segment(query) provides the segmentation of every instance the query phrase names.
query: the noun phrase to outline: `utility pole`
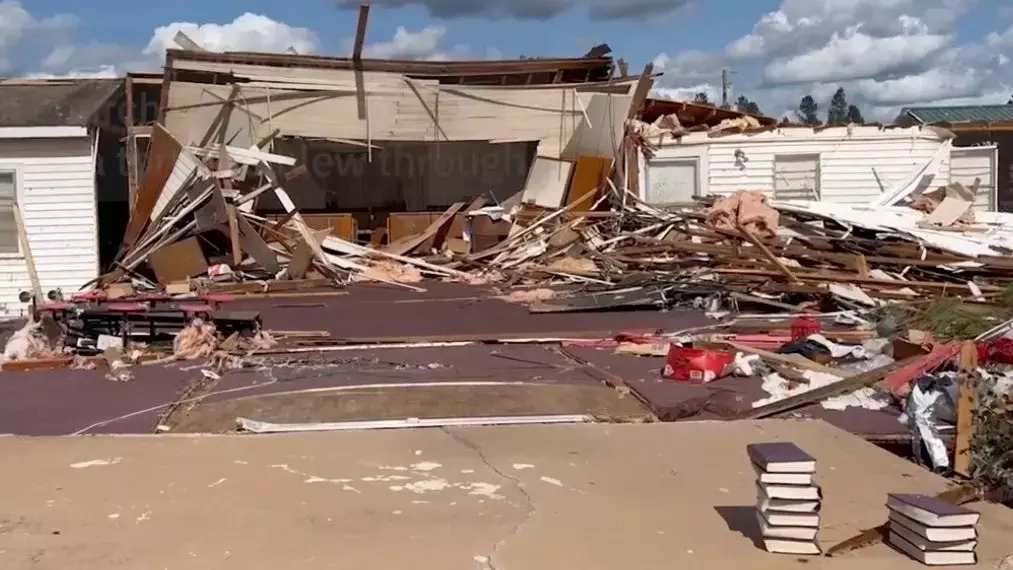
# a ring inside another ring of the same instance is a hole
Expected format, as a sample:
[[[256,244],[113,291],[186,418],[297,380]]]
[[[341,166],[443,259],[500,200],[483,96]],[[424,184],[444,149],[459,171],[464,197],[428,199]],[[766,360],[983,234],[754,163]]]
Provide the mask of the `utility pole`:
[[[722,85],[722,99],[721,108],[730,108],[729,99],[731,84],[730,73],[728,69],[722,69],[721,75]]]

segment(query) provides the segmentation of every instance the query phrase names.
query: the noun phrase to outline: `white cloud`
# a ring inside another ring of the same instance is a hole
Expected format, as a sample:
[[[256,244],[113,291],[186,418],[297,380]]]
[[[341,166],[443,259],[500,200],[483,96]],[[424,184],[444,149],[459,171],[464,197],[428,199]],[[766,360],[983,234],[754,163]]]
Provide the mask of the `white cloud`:
[[[215,51],[285,52],[290,48],[303,55],[320,52],[321,43],[316,33],[308,28],[291,26],[263,15],[244,13],[227,24],[182,22],[176,22],[156,28],[147,44],[142,50],[130,49],[120,45],[99,43],[75,43],[72,36],[64,37],[39,64],[40,71],[28,74],[32,77],[105,77],[129,71],[153,71],[162,66],[166,49],[179,48],[174,39],[180,31],[207,50]],[[446,60],[476,57],[466,45],[443,46],[448,30],[442,26],[430,26],[414,31],[400,25],[390,40],[366,44],[363,51],[366,57],[389,59],[430,60]],[[500,59],[504,54],[489,46],[484,52],[485,59]],[[19,13],[20,22],[35,21],[23,8]],[[351,52],[352,38],[344,40],[346,55]],[[0,11],[0,31],[5,23]],[[0,42],[0,57],[4,53]],[[6,3],[0,3],[1,10]]]
[[[37,18],[27,11],[19,1],[5,0],[0,3],[0,73],[9,73],[13,67],[11,59],[13,52],[24,44],[34,41],[45,41],[52,37],[67,33],[77,25],[78,21],[74,16],[61,14],[45,18]]]
[[[692,86],[676,88],[659,88],[655,89],[652,95],[658,97],[679,101],[688,100],[693,100],[698,93],[706,93],[710,102],[720,102],[720,87],[715,85],[707,84],[698,84]]]
[[[932,34],[904,35],[882,38],[871,37],[853,28],[843,35],[834,34],[825,46],[819,49],[788,58],[774,61],[765,67],[765,79],[772,83],[792,83],[837,82],[874,77],[916,64],[946,46],[950,40],[946,35]]]
[[[797,108],[800,97],[811,93],[824,110],[837,87],[844,87],[850,103],[858,105],[867,119],[891,120],[901,106],[912,104],[1005,103],[1013,92],[1013,27],[1007,22],[972,42],[957,43],[956,25],[976,6],[976,0],[782,0],[778,9],[762,16],[747,33],[729,42],[724,49],[709,51],[692,50],[664,56],[665,72],[659,87],[666,93],[693,93],[703,84],[718,84],[722,67],[733,71],[733,96],[742,94],[757,102],[768,115],[780,116]],[[979,14],[986,21],[998,21],[993,15]]]
[[[449,55],[440,51],[441,43],[447,32],[446,28],[442,26],[430,26],[415,32],[407,30],[404,26],[398,26],[391,41],[381,42],[365,46],[363,50],[363,57],[381,59],[423,60],[441,60],[452,59]]]
[[[177,22],[156,28],[143,54],[161,58],[167,49],[180,47],[173,40],[180,30],[204,48],[211,51],[240,51],[285,52],[290,46],[300,54],[315,53],[319,47],[319,39],[313,31],[307,28],[295,27],[274,20],[266,16],[249,13],[244,13],[228,24],[199,24],[187,22]]]
[[[574,10],[585,11],[592,20],[642,20],[675,13],[689,5],[690,0],[464,0],[377,0],[372,3],[380,7],[397,8],[416,5],[424,6],[432,16],[439,18],[481,17],[495,19],[509,18],[527,20],[546,20]],[[341,8],[358,9],[362,0],[332,0]]]

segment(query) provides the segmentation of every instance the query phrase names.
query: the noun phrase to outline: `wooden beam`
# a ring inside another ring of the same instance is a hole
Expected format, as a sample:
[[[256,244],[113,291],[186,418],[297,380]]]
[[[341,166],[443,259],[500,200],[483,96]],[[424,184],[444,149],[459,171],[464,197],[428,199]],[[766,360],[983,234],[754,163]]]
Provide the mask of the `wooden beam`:
[[[124,82],[125,102],[124,117],[123,117],[127,132],[125,143],[125,159],[127,172],[128,192],[128,215],[133,206],[139,183],[137,169],[137,158],[135,150],[135,138],[133,90],[134,78],[127,76]]]
[[[355,37],[354,41],[352,57],[353,61],[361,62],[368,20],[370,5],[364,4],[360,6]]]
[[[12,211],[14,218],[18,238],[21,248],[21,254],[24,259],[35,299],[37,303],[45,303],[45,298],[29,241],[24,219],[19,204],[15,201],[12,205]]]
[[[127,76],[134,84],[143,85],[162,85],[164,81],[164,77],[149,77]]]
[[[644,68],[639,78],[635,88],[628,114],[627,119],[633,119],[640,113],[645,102],[654,83],[652,76],[654,67],[652,63],[648,63]]]
[[[953,467],[956,473],[969,478],[971,471],[971,442],[974,428],[973,421],[976,399],[973,387],[970,380],[978,365],[978,354],[976,344],[972,341],[966,341],[961,348],[959,367],[961,372],[960,376],[959,395],[957,408],[955,449]]]
[[[367,121],[366,127],[368,131],[368,117],[367,106],[363,73],[362,54],[368,21],[369,10],[370,6],[365,4],[360,6],[357,25],[356,34],[354,41],[352,59],[356,92],[357,116],[360,121]]]

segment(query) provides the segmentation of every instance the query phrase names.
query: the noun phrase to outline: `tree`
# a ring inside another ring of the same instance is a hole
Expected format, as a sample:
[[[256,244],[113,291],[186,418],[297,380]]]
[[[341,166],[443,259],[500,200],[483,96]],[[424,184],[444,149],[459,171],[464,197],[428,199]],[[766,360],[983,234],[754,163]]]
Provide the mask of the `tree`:
[[[848,124],[849,103],[847,103],[846,94],[843,88],[838,88],[831,99],[829,107],[827,111],[827,125],[844,125]]]
[[[694,103],[706,105],[711,105],[708,94],[705,92],[699,92],[695,94],[693,101]]]
[[[737,98],[736,107],[738,111],[752,115],[760,115],[762,114],[757,104],[743,95],[741,95]]]
[[[806,95],[801,99],[798,110],[796,113],[797,119],[803,124],[811,126],[819,126],[821,123],[818,117],[818,105],[811,95]]]
[[[863,125],[865,121],[860,111],[857,106],[852,104],[848,106],[847,117],[848,123],[852,123],[858,125]]]

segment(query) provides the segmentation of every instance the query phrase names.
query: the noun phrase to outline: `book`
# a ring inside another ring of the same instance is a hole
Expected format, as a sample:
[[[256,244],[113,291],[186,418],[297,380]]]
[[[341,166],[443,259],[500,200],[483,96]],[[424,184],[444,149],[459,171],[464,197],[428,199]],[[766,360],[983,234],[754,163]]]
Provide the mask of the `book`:
[[[818,513],[788,513],[758,510],[757,513],[763,519],[765,523],[774,526],[819,527],[820,517]]]
[[[915,560],[927,565],[972,565],[977,563],[976,553],[972,551],[923,551],[891,530],[889,534],[888,542],[891,546]]]
[[[764,483],[798,485],[812,485],[814,478],[813,473],[772,473],[766,472],[759,464],[751,463],[757,475],[757,481]]]
[[[757,489],[758,498],[757,503],[757,508],[762,511],[774,511],[794,513],[808,513],[819,512],[821,508],[821,502],[818,500],[802,500],[776,499],[768,497],[759,483]]]
[[[821,488],[817,485],[802,486],[798,485],[779,485],[760,483],[761,490],[765,495],[771,499],[783,499],[801,501],[807,500],[811,501],[822,499]]]
[[[753,463],[757,465],[764,471],[770,473],[815,473],[815,459],[793,444],[788,442],[771,442],[767,443],[751,444],[747,445],[747,453]]]
[[[976,525],[980,518],[980,514],[965,508],[948,503],[930,496],[918,494],[889,494],[887,502],[887,506],[891,511],[899,513],[928,527],[964,527]]]
[[[809,555],[817,555],[821,554],[821,550],[817,543],[810,541],[797,540],[774,538],[763,538],[764,548],[769,552],[775,553]]]
[[[939,542],[927,540],[923,537],[901,525],[891,522],[889,527],[889,531],[896,534],[922,551],[952,551],[969,552],[974,551],[977,545],[977,540],[973,539],[969,540],[962,540]]]
[[[818,528],[813,526],[790,526],[774,525],[769,523],[759,511],[757,517],[761,536],[765,538],[770,538],[800,540],[813,541],[816,537],[818,532]]]
[[[975,526],[955,527],[930,527],[892,510],[889,516],[889,523],[891,528],[902,527],[908,531],[919,536],[924,540],[930,542],[948,542],[976,540],[978,535]]]

